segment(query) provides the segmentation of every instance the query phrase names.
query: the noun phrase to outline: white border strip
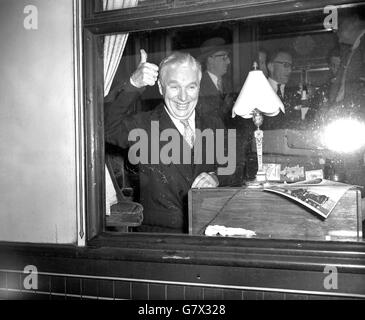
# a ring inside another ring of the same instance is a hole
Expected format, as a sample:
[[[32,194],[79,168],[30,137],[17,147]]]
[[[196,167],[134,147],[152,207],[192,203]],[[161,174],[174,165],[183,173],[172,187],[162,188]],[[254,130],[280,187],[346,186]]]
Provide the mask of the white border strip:
[[[82,5],[80,0],[73,0],[73,23],[74,71],[74,106],[75,122],[75,159],[76,177],[76,208],[77,230],[77,245],[82,247],[86,245],[86,226],[85,222],[86,218],[85,209],[86,194],[85,185],[85,148],[84,125],[84,114],[83,91],[83,81],[82,42]]]

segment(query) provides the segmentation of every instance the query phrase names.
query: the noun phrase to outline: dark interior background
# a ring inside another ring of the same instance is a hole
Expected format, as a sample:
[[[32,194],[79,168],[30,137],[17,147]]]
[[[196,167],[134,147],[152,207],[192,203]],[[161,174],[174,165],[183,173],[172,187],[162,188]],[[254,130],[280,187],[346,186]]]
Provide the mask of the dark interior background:
[[[198,57],[200,53],[200,46],[206,40],[212,37],[221,37],[232,46],[231,67],[227,76],[232,82],[234,91],[238,93],[252,67],[253,61],[257,60],[257,54],[259,47],[269,52],[278,47],[288,48],[293,52],[294,67],[290,82],[297,85],[305,75],[309,84],[316,86],[322,85],[328,78],[328,54],[335,48],[339,46],[335,32],[324,29],[323,22],[326,15],[321,11],[315,11],[297,14],[283,15],[266,18],[265,17],[242,21],[219,22],[212,24],[146,32],[130,33],[122,61],[118,69],[113,86],[123,79],[128,79],[139,63],[139,49],[144,48],[148,54],[148,61],[157,64],[172,51],[177,50],[190,52],[193,56]],[[141,110],[149,110],[154,108],[160,99],[159,93],[156,86],[147,88],[143,95]]]

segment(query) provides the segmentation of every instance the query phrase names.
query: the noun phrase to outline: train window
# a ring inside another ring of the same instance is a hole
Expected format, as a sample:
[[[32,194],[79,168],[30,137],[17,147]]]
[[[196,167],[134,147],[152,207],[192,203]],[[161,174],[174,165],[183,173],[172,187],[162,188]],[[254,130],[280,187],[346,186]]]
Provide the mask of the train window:
[[[322,7],[315,10],[276,15],[269,15],[209,23],[202,21],[181,26],[115,33],[102,37],[104,45],[104,120],[106,192],[104,229],[113,232],[142,232],[284,239],[355,241],[362,242],[362,202],[364,191],[356,186],[365,186],[365,146],[361,138],[365,125],[362,106],[365,102],[365,47],[361,37],[365,30],[363,7],[348,8]],[[252,118],[233,116],[245,83],[254,69],[261,70],[259,86],[250,88],[258,96],[269,89],[281,103],[282,107],[275,116],[264,115],[261,127],[263,131],[262,159],[266,182],[256,183],[259,159],[255,136],[256,128]],[[358,20],[357,33],[347,39],[342,22],[351,16]],[[149,11],[151,3],[137,0],[132,10]],[[193,133],[187,138],[185,119],[190,119]],[[208,143],[209,137],[198,136],[206,129],[212,133],[212,144]],[[101,9],[99,1],[99,11],[115,10],[113,7]],[[193,135],[193,147],[188,145]],[[195,150],[196,144],[205,148]],[[193,157],[200,152],[202,157]],[[222,131],[222,142],[218,137]]]

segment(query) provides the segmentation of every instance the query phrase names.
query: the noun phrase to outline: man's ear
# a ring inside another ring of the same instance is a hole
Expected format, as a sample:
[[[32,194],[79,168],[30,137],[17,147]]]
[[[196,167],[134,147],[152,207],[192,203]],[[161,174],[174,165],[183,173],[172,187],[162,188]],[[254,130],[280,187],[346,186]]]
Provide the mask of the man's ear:
[[[212,62],[212,57],[210,56],[206,58],[205,65],[206,69],[208,69]]]
[[[160,78],[158,81],[158,86],[160,94],[163,96],[163,87],[161,83]]]
[[[273,70],[274,66],[272,62],[268,62],[270,63],[267,63],[267,68],[269,72],[270,76],[271,75],[273,74]]]

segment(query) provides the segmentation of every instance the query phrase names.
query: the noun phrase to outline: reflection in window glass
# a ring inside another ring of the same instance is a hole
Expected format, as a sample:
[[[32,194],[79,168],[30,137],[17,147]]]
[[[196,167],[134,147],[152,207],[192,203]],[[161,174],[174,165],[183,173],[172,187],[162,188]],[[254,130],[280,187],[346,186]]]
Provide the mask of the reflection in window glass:
[[[158,7],[162,8],[165,7],[169,7],[169,1],[165,0],[95,0],[96,2],[96,10],[99,11],[106,11],[122,9],[128,9],[136,7],[140,10],[141,9],[152,9]]]
[[[224,22],[207,25],[129,34],[125,48],[115,50],[122,57],[118,62],[112,85],[105,95],[105,134],[107,142],[107,162],[111,159],[112,167],[111,174],[120,195],[114,199],[143,204],[143,223],[138,226],[132,220],[129,231],[204,234],[269,238],[358,241],[362,239],[361,214],[358,203],[363,192],[333,184],[365,185],[364,141],[365,69],[364,63],[365,41],[362,37],[365,31],[365,23],[361,15],[353,15],[353,11],[340,11],[337,32],[324,28],[323,22],[326,16],[321,12],[295,14],[271,18]],[[234,118],[233,107],[238,108],[239,101],[248,108],[264,108],[258,117],[239,111]],[[257,189],[257,170],[263,173],[264,180]],[[293,187],[293,183],[302,183],[309,180],[313,181],[310,186]],[[275,192],[262,192],[263,186],[276,186]],[[263,145],[257,144],[258,132],[263,132]],[[330,186],[312,186],[320,181],[329,181]],[[242,90],[248,77],[253,81]],[[273,106],[281,104],[281,108],[272,111]],[[260,148],[262,148],[262,167],[260,161]],[[188,192],[192,188],[191,197],[188,202]]]

